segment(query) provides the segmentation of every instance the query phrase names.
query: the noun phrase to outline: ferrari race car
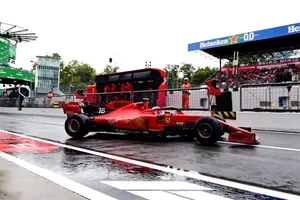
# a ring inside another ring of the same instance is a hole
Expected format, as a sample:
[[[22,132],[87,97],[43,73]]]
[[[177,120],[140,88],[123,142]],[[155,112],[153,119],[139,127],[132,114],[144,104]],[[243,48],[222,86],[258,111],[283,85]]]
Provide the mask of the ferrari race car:
[[[110,112],[106,113],[101,109],[98,108],[97,113],[93,107],[89,109],[82,109],[78,102],[72,102],[63,105],[64,113],[68,116],[65,122],[65,129],[68,135],[74,138],[81,138],[85,136],[90,132],[116,132],[128,134],[149,134],[164,137],[170,135],[189,136],[198,140],[202,144],[212,144],[218,141],[224,133],[229,133],[228,141],[232,142],[247,143],[256,143],[259,138],[248,128],[237,127],[229,124],[223,119],[218,116],[213,117],[204,115],[188,114],[183,113],[180,109],[173,107],[159,107],[149,108],[148,99],[144,99],[143,102],[131,103]]]

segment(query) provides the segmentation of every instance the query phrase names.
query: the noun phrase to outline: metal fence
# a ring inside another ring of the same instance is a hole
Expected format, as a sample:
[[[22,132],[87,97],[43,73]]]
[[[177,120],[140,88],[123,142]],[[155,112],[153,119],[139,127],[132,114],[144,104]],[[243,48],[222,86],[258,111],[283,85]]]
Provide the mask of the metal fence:
[[[150,90],[129,92],[118,92],[104,93],[90,94],[86,95],[86,100],[100,106],[102,106],[114,101],[128,101],[139,102],[143,100],[143,98],[149,98],[149,107],[160,106],[160,107],[167,106],[172,106],[182,108],[182,92],[184,89],[177,88],[179,89],[154,90]],[[35,97],[25,98],[24,101],[23,106],[26,107],[45,108],[50,107],[62,107],[62,103],[67,103],[73,101],[81,101],[84,99],[76,99],[76,95],[70,94],[72,95],[52,96],[51,102],[47,102],[47,97]],[[208,88],[190,88],[189,105],[189,109],[202,110],[209,110],[211,104],[209,95]],[[17,107],[19,102],[17,98],[0,98],[0,107]]]
[[[133,98],[132,98],[135,102],[140,101],[144,98],[149,98],[149,105],[152,107],[157,105],[160,106],[171,106],[183,109],[182,106],[182,91],[187,89],[183,89],[177,88],[177,89],[155,90],[151,90],[139,91],[133,92]],[[208,88],[202,88],[196,87],[198,88],[190,88],[189,103],[189,109],[202,110],[209,110],[211,103]],[[159,99],[164,99],[164,102],[159,102],[158,98]]]
[[[25,107],[42,108],[53,107],[57,107],[56,105],[58,104],[59,108],[60,106],[61,108],[63,103],[67,103],[72,101],[76,101],[76,97],[73,95],[65,95],[61,96],[53,96],[50,102],[48,102],[46,97],[35,97],[25,98],[23,102],[23,106]],[[18,107],[19,105],[19,99],[17,98],[0,98],[0,107]]]
[[[300,112],[300,83],[296,83],[277,83],[269,84],[247,85],[242,85],[240,88],[240,111],[259,111],[282,112]]]

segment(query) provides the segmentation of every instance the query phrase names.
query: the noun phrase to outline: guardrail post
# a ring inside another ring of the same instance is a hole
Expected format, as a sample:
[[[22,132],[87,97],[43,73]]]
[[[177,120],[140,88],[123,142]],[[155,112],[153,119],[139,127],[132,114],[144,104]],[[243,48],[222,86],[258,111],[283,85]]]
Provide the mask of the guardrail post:
[[[299,87],[297,87],[297,109],[299,109]]]
[[[240,111],[244,110],[242,108],[242,104],[243,106],[242,101],[243,103],[242,99],[243,99],[242,96],[242,91],[243,87],[241,85],[240,90]]]
[[[265,105],[266,110],[268,106],[267,105],[267,89],[265,89],[265,102],[266,104]]]
[[[271,87],[268,87],[269,93],[269,98],[270,104],[269,105],[269,109],[272,109],[272,105],[271,96]]]
[[[211,101],[210,92],[209,88],[206,89],[208,101],[208,110],[211,111]]]

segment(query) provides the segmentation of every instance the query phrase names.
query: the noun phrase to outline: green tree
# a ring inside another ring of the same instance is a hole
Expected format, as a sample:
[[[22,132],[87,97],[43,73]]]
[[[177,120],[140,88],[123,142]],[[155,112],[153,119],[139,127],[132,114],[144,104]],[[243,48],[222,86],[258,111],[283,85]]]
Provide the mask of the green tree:
[[[191,83],[196,85],[200,85],[201,84],[205,81],[210,77],[218,72],[219,70],[218,68],[214,68],[207,67],[203,68],[198,68],[193,74],[191,79]]]
[[[70,65],[70,62],[69,64],[60,68],[60,84],[62,85],[69,86],[73,80],[75,72],[75,71],[72,65]]]
[[[35,71],[37,66],[37,62],[31,61],[33,64],[32,65],[32,69],[30,70]]]
[[[69,62],[68,65],[62,67],[60,72],[61,76],[60,83],[62,85],[69,85],[74,84],[72,85],[77,85],[81,83],[88,84],[93,84],[95,79],[95,73],[96,73],[95,69],[90,66],[89,64],[85,63],[80,63],[76,60],[73,60]]]
[[[265,55],[249,55],[245,56],[239,56],[239,66],[240,64],[251,65],[259,62],[260,58],[261,60],[265,60],[266,59]],[[232,62],[230,59],[223,67],[223,68],[232,67],[233,65],[232,66]]]
[[[180,68],[180,72],[182,72],[184,77],[186,77],[190,79],[191,79],[191,77],[195,70],[195,67],[191,64],[183,63],[181,67]]]
[[[51,57],[50,55],[50,57],[58,59],[61,59],[61,56],[57,53],[53,53]]]
[[[80,82],[83,83],[93,84],[95,79],[95,74],[96,72],[94,68],[92,68],[89,64],[85,63],[82,63],[76,67],[75,70],[75,75],[79,77],[80,77]]]
[[[119,70],[119,67],[117,66],[106,65],[104,69],[102,74],[115,73]]]
[[[165,70],[167,74],[167,78],[168,78],[167,80],[168,86],[166,87],[171,88],[178,88],[179,82],[178,83],[179,78],[180,66],[175,64],[167,64],[165,68],[163,69]]]

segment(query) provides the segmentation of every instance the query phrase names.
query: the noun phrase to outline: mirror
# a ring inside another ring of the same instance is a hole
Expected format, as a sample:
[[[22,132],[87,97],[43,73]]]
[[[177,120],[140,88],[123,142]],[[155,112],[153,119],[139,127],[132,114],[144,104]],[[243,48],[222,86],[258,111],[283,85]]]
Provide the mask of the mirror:
[[[79,89],[77,90],[76,91],[76,96],[83,96],[84,98],[84,90],[83,89]]]
[[[20,86],[18,89],[19,94],[25,98],[31,97],[30,96],[30,90],[29,86]]]

